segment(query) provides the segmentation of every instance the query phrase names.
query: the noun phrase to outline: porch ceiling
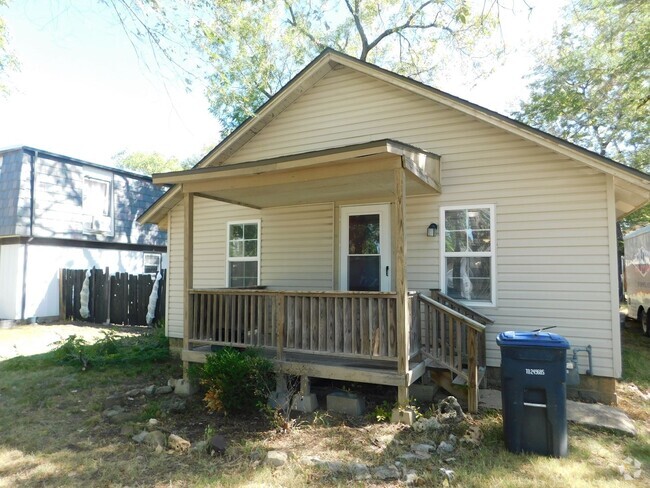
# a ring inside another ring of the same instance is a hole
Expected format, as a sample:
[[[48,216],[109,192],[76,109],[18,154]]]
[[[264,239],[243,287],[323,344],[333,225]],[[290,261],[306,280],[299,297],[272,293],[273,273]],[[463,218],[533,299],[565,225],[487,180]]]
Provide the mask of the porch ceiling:
[[[439,192],[439,157],[435,155],[395,141],[384,140],[375,142],[252,162],[203,168],[186,171],[154,175],[154,183],[180,184],[183,192],[217,200],[255,208],[259,208],[358,199],[383,199],[392,200],[394,196],[394,170],[402,168],[406,174],[406,195],[429,194]]]

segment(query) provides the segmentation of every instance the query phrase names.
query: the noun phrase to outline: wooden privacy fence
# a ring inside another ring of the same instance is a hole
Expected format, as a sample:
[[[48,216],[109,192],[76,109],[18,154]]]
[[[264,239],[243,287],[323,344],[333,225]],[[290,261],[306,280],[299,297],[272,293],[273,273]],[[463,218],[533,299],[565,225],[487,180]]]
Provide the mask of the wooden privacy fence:
[[[227,289],[217,290],[190,290],[190,305],[191,315],[189,337],[190,346],[213,345],[251,346],[278,349],[278,358],[282,357],[283,351],[320,354],[333,354],[339,357],[363,357],[371,359],[397,359],[397,296],[393,293],[371,292],[289,292]],[[415,320],[410,327],[410,354],[415,355],[419,349],[419,320]],[[408,301],[409,306],[418,306],[412,295]],[[419,319],[419,312],[413,316]]]
[[[80,269],[60,269],[60,318],[79,320],[97,323],[112,323],[128,325],[146,325],[146,319],[150,297],[155,281],[155,276],[148,274],[142,274],[138,275],[119,272],[111,275],[108,267],[105,270],[94,268],[90,270]],[[166,270],[160,270],[162,276],[159,281],[158,295],[152,324],[164,319],[166,289]],[[90,271],[88,305],[88,316],[84,318],[81,312],[82,308],[81,292],[87,272]]]

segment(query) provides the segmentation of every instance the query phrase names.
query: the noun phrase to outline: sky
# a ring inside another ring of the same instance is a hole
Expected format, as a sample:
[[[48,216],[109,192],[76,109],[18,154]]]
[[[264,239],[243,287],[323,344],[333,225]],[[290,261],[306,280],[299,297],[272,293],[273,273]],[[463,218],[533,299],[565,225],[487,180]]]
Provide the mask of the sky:
[[[11,0],[8,7],[0,7],[0,14],[7,23],[11,48],[21,64],[20,71],[11,75],[9,82],[10,93],[7,97],[0,96],[0,148],[26,145],[103,165],[113,165],[113,155],[119,152],[156,152],[181,159],[202,155],[219,142],[220,124],[208,111],[208,102],[199,83],[189,93],[183,81],[151,62],[145,63],[135,50],[110,8],[99,0]],[[568,0],[527,0],[534,9],[530,15],[520,6],[516,16],[504,14],[501,19],[503,37],[508,53],[504,61],[487,80],[476,80],[459,72],[447,71],[434,86],[452,94],[505,114],[517,108],[519,100],[526,98],[528,75],[535,62],[530,50],[550,39],[561,7]]]

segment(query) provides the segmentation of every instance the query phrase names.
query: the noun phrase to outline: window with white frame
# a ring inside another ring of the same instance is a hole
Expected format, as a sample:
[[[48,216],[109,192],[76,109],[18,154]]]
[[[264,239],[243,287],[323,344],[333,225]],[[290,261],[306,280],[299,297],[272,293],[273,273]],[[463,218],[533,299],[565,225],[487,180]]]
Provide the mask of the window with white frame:
[[[441,262],[442,282],[441,287],[444,293],[454,298],[466,301],[473,305],[495,305],[495,270],[494,205],[476,205],[472,206],[441,207],[441,250],[442,258]]]
[[[247,221],[245,222],[238,222],[228,223],[227,273],[229,287],[251,287],[259,285],[260,244],[259,233],[260,221]]]
[[[144,253],[143,258],[143,262],[144,274],[151,274],[156,275],[161,268],[161,254],[157,253]]]
[[[92,173],[84,175],[83,197],[84,233],[103,234],[112,234],[113,225],[112,214],[112,184],[109,178],[102,178],[103,174],[99,175]]]

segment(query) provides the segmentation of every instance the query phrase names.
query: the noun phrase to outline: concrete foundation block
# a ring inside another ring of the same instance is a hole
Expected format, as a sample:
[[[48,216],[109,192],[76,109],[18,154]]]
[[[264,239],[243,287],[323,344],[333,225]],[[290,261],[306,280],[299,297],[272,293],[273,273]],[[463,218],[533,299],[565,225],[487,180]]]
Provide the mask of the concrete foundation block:
[[[305,413],[310,413],[314,411],[318,408],[318,402],[317,398],[315,394],[311,393],[306,395],[295,395],[292,401],[292,410],[299,411]]]
[[[424,403],[431,403],[435,394],[438,390],[438,386],[434,384],[413,384],[409,386],[409,398],[414,398],[417,402]]]
[[[279,409],[284,411],[288,411],[289,403],[291,399],[291,396],[288,391],[276,391],[272,392],[268,399],[267,404],[270,407],[274,409]]]
[[[177,395],[184,396],[189,396],[197,392],[198,392],[198,384],[189,380],[179,379],[174,380],[170,380],[168,383],[169,386],[173,387],[174,391]]]
[[[346,414],[352,416],[360,416],[364,414],[365,410],[365,398],[358,394],[341,391],[337,391],[327,395],[326,399],[327,403],[327,410],[330,411]]]
[[[411,425],[415,422],[416,418],[415,411],[408,407],[403,408],[394,408],[392,412],[391,419],[391,423],[402,423],[406,425]]]

